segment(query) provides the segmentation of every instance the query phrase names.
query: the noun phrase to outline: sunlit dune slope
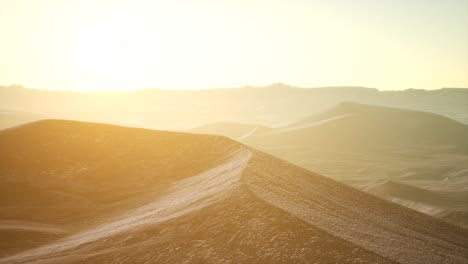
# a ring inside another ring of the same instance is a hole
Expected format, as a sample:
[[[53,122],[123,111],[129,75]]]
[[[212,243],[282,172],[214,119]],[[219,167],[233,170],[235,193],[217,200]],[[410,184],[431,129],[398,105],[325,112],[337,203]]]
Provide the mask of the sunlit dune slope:
[[[0,263],[181,263],[392,263],[466,263],[468,258],[468,231],[419,213],[374,197],[223,137],[146,130],[98,124],[56,120],[46,120],[0,132],[1,221],[0,230],[2,237]]]

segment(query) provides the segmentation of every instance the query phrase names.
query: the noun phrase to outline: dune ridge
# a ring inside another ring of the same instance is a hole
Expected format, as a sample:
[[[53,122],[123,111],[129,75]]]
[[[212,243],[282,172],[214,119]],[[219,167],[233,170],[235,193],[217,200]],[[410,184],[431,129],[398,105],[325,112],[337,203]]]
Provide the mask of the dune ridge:
[[[0,263],[117,263],[121,262],[146,263],[160,262],[231,263],[273,262],[278,263],[328,263],[332,262],[349,263],[426,263],[430,262],[465,263],[468,257],[468,231],[398,205],[390,203],[223,137],[134,129],[98,124],[52,120],[38,122],[0,133],[0,144],[4,147],[16,147],[20,156],[28,154],[21,151],[23,145],[34,144],[41,146],[45,143],[54,151],[42,157],[41,162],[28,164],[34,168],[56,166],[57,155],[68,164],[84,161],[92,162],[100,171],[108,167],[100,165],[101,158],[113,156],[113,166],[130,166],[135,173],[118,175],[116,170],[107,171],[114,177],[97,180],[84,172],[73,170],[78,175],[70,175],[64,178],[54,174],[45,182],[33,172],[15,168],[0,171],[4,185],[21,187],[24,178],[41,183],[41,189],[67,189],[69,179],[81,178],[80,188],[72,194],[88,199],[101,208],[98,214],[86,214],[94,220],[84,226],[80,218],[64,218],[69,213],[38,205],[53,221],[79,227],[75,233],[41,245],[3,255]],[[62,145],[65,138],[69,144],[81,144],[79,153],[65,153]],[[138,187],[138,192],[115,196],[122,190],[119,185]],[[28,201],[2,196],[6,203],[21,205]],[[101,152],[99,156],[91,157],[82,155],[92,150]],[[194,148],[193,152],[180,156],[183,147]],[[140,162],[144,157],[155,159],[152,163]],[[53,201],[57,196],[45,196],[45,201]],[[100,196],[94,197],[93,188],[100,190]],[[12,216],[2,214],[2,221]],[[151,167],[137,171],[143,165]],[[17,213],[16,218],[28,217]],[[144,185],[136,184],[144,179]]]
[[[468,193],[466,193],[468,152],[468,126],[442,116],[418,111],[347,102],[343,102],[318,114],[265,131],[257,131],[239,141],[303,167],[340,181],[357,188],[408,207],[440,218],[463,227],[468,227],[466,212],[468,208]],[[204,132],[229,136],[225,131],[237,127],[234,123]],[[381,182],[392,182],[378,187]]]
[[[80,232],[58,242],[31,250],[12,257],[8,257],[4,259],[0,259],[0,263],[14,263],[28,261],[38,261],[41,257],[72,249],[86,243],[88,243],[125,232],[134,232],[148,225],[154,225],[160,222],[166,221],[203,208],[213,203],[215,203],[229,196],[229,191],[235,188],[239,183],[241,173],[251,155],[249,152],[244,151],[228,162],[205,172],[179,181],[173,184],[168,188],[167,193],[155,201],[135,209],[120,216],[119,219],[112,220],[96,227]]]

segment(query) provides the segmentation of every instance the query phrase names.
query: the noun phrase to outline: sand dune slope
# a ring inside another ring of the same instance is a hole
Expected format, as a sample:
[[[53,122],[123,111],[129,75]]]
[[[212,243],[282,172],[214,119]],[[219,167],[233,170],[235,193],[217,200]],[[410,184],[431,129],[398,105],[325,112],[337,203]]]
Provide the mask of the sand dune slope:
[[[464,153],[468,153],[468,126],[445,117],[430,113],[354,103],[350,102],[344,102],[322,113],[276,129],[272,132],[253,136],[244,140],[256,144],[279,144],[283,143],[292,146],[319,146],[327,148],[334,147],[359,149],[387,145],[426,145],[447,146],[458,149]]]
[[[313,171],[317,172],[386,199],[464,227],[468,227],[468,195],[466,187],[468,182],[468,126],[447,118],[430,113],[348,102],[344,102],[321,113],[284,126],[252,134],[240,140],[244,143]],[[224,125],[224,130],[208,130],[204,132],[231,136],[224,131],[235,128],[236,124]],[[374,183],[390,182],[379,187]]]
[[[198,133],[216,135],[222,135],[228,137],[232,139],[240,140],[248,137],[254,135],[252,134],[258,133],[263,134],[263,133],[271,131],[272,129],[268,127],[260,125],[250,124],[223,123],[213,123],[209,124],[194,128],[189,131],[192,133]]]
[[[293,263],[468,263],[468,231],[398,205],[393,204],[288,163],[223,137],[135,129],[97,124],[55,120],[47,120],[0,132],[1,221],[20,221],[65,231],[56,237],[38,237],[36,230],[21,230],[21,236],[9,229],[7,244],[2,244],[0,263]],[[25,245],[18,243],[26,240],[35,242]]]

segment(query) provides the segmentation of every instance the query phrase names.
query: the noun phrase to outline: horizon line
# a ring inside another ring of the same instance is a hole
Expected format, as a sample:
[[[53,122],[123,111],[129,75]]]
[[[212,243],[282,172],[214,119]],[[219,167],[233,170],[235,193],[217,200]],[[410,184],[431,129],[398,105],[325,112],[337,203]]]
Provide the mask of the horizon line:
[[[442,87],[435,89],[414,88],[410,87],[403,89],[382,90],[378,88],[356,85],[334,85],[320,86],[306,87],[290,85],[285,83],[280,82],[276,82],[268,85],[260,86],[250,85],[246,85],[234,87],[218,87],[196,88],[164,88],[152,87],[140,88],[125,90],[89,90],[85,89],[81,90],[73,89],[61,89],[39,88],[34,88],[26,87],[20,84],[0,85],[0,87],[8,88],[12,88],[53,92],[87,93],[123,93],[140,92],[153,90],[166,91],[207,91],[211,90],[232,89],[243,89],[250,88],[254,89],[261,88],[281,88],[304,89],[318,89],[341,88],[356,88],[374,90],[381,92],[404,91],[412,90],[427,91],[435,91],[445,89],[468,89],[468,87]]]

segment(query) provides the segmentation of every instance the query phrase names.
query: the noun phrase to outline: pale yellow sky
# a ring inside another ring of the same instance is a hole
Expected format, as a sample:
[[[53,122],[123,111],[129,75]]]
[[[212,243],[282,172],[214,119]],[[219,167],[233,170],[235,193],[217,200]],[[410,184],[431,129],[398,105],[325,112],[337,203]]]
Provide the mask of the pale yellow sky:
[[[468,87],[468,0],[385,0],[273,1],[246,1],[242,0],[214,1],[203,0],[177,1],[53,0],[0,0],[0,85],[19,84],[33,88],[73,90],[128,90],[144,88],[184,89],[265,85],[280,82],[302,87],[345,85],[355,85],[389,89],[459,87]]]

